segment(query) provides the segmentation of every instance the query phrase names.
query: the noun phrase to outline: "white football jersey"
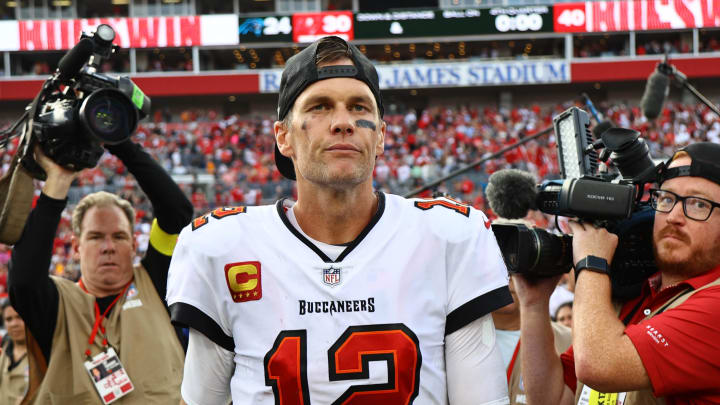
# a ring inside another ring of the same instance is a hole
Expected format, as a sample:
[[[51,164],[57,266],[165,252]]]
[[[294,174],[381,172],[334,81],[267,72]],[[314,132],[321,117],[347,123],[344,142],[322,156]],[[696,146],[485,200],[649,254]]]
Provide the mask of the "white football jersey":
[[[482,212],[445,198],[431,200],[411,199],[380,193],[377,214],[363,232],[333,261],[291,224],[284,213],[290,204],[279,201],[276,205],[219,209],[197,219],[182,231],[173,255],[169,273],[167,299],[174,321],[198,330],[219,345],[234,353],[235,368],[231,383],[233,405],[358,404],[447,404],[444,350],[445,336],[486,314],[511,302],[507,272],[488,219]]]

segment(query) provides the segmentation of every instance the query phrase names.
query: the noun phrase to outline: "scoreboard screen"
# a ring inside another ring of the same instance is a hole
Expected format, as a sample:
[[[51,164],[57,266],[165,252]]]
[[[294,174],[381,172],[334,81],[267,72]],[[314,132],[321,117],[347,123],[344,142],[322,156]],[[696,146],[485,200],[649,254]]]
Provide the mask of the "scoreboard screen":
[[[571,3],[559,3],[554,5],[554,31],[559,32],[617,32],[703,28],[720,26],[720,0],[709,0],[689,2],[678,0],[657,1],[647,0],[624,0],[620,1],[599,1]]]
[[[352,12],[348,11],[339,11],[333,12],[328,11],[324,12],[304,13],[297,13],[293,14],[292,22],[293,26],[293,41],[299,43],[307,43],[312,42],[322,37],[334,35],[349,41],[354,39],[353,32],[353,23]]]
[[[399,37],[438,37],[512,33],[539,32],[553,32],[553,26],[552,9],[547,6],[529,6],[527,7],[499,7],[487,9],[445,10],[420,10],[387,12],[361,13],[355,14],[355,39],[377,39]]]
[[[250,18],[239,18],[239,37],[240,43],[255,42],[292,42],[293,38],[292,33],[292,16],[288,15],[275,15],[271,16]]]

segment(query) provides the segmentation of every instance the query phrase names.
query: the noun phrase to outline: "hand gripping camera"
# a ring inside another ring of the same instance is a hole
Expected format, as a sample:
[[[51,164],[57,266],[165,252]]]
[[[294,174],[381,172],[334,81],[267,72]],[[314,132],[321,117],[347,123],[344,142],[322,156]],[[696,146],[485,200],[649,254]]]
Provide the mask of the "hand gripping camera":
[[[19,119],[7,130],[0,133],[0,148],[6,146],[10,138],[21,135],[19,146],[8,174],[0,182],[0,243],[13,244],[19,237],[30,209],[30,201],[32,197],[32,178],[46,180],[46,174],[33,157],[34,148],[37,144],[46,155],[58,164],[70,170],[77,171],[95,166],[104,152],[103,144],[116,144],[126,141],[136,130],[139,121],[150,112],[150,99],[126,76],[114,76],[97,72],[103,61],[111,57],[118,47],[112,43],[115,38],[115,31],[109,25],[102,24],[91,34],[82,33],[79,42],[62,57],[55,73],[45,81],[40,91]]]

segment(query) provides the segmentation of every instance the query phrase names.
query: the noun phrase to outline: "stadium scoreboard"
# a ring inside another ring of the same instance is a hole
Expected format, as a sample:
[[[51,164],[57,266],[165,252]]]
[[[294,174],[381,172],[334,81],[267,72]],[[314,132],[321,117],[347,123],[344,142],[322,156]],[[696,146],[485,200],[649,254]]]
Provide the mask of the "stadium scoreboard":
[[[0,51],[31,51],[68,49],[75,43],[80,31],[86,31],[100,24],[110,24],[117,33],[115,43],[124,48],[138,48],[196,46],[226,46],[255,43],[309,43],[323,36],[336,35],[348,40],[390,40],[394,38],[421,38],[451,40],[455,37],[510,34],[531,36],[538,33],[600,33],[663,30],[685,30],[697,28],[720,27],[720,0],[708,0],[689,2],[681,0],[620,0],[559,3],[548,5],[455,9],[425,9],[379,12],[325,11],[247,17],[230,14],[191,16],[102,18],[51,20],[0,20]]]
[[[448,10],[419,10],[394,12],[360,13],[355,13],[355,39],[375,39],[401,37],[433,37],[499,34],[517,32],[553,32],[552,9],[547,6],[532,6],[530,7],[509,7],[482,9]]]
[[[529,6],[527,7],[501,7],[486,9],[440,10],[434,9],[403,11],[365,13],[337,12],[298,13],[291,15],[277,15],[239,19],[239,31],[240,43],[257,42],[311,42],[323,35],[337,35],[348,40],[458,36],[534,32],[553,32],[553,17],[552,8],[547,6]]]

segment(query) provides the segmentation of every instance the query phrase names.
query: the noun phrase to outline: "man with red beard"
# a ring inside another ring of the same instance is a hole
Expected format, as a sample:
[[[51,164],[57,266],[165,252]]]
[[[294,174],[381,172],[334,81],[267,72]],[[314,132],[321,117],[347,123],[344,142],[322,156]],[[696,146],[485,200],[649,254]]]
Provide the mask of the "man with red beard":
[[[647,280],[640,296],[623,304],[619,312],[611,301],[611,284],[608,270],[617,246],[617,236],[587,223],[570,221],[573,234],[573,250],[577,278],[574,307],[573,346],[560,356],[555,352],[548,314],[549,297],[556,283],[556,277],[533,283],[522,277],[516,277],[516,287],[523,316],[521,322],[521,354],[525,388],[529,403],[538,404],[720,404],[720,314],[720,173],[720,145],[705,142],[693,144],[680,150],[665,164],[660,166],[656,189],[651,189],[651,205],[656,212],[653,233],[653,244],[659,272]]]

